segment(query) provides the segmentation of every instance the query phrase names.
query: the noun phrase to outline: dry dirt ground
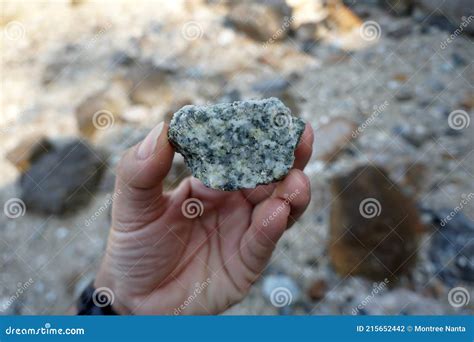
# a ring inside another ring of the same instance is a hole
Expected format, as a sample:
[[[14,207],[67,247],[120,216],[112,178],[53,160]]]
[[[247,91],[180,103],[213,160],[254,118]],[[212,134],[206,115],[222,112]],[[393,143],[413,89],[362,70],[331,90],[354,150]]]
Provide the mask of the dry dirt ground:
[[[329,163],[313,156],[306,170],[312,181],[312,203],[303,217],[281,240],[266,272],[244,301],[228,310],[228,314],[348,314],[373,292],[374,283],[361,277],[341,277],[334,272],[328,257],[329,210],[333,200],[327,184],[334,175],[365,163],[376,163],[387,168],[392,178],[411,193],[420,208],[427,208],[432,212],[457,207],[465,194],[474,193],[473,123],[451,135],[449,130],[448,113],[462,108],[472,122],[474,41],[466,36],[457,36],[442,49],[451,32],[431,26],[416,16],[395,17],[376,7],[359,7],[368,12],[366,19],[380,24],[380,39],[366,48],[348,53],[328,43],[317,42],[309,52],[303,52],[296,36],[265,45],[225,24],[226,6],[217,2],[144,1],[140,2],[80,2],[76,5],[59,1],[38,3],[23,2],[3,3],[1,81],[0,152],[3,156],[27,135],[37,132],[58,140],[80,136],[74,113],[85,99],[106,89],[114,99],[121,97],[128,73],[147,75],[150,62],[160,66],[159,82],[148,85],[144,76],[135,85],[135,94],[116,104],[129,120],[115,120],[114,125],[91,140],[94,146],[110,154],[105,177],[111,178],[121,152],[182,103],[213,103],[238,90],[242,99],[261,96],[252,85],[265,81],[276,83],[283,78],[289,82],[288,94],[298,105],[299,115],[313,125],[316,133],[316,150],[321,127],[335,117],[343,117],[361,125],[372,117],[355,139],[346,145],[336,160]],[[108,208],[88,226],[84,222],[107,203],[111,191],[110,182],[94,193],[91,203],[71,215],[60,217],[31,213],[12,219],[0,213],[0,309],[3,314],[64,314],[83,287],[93,278],[104,249],[109,227]],[[473,297],[473,283],[460,282],[450,286],[442,282],[428,257],[431,238],[435,231],[430,222],[429,212],[422,215],[428,227],[422,238],[416,269],[394,286],[380,292],[363,305],[367,313],[473,313],[474,300],[459,309],[448,303],[448,292],[454,285],[463,286]],[[262,287],[266,277],[289,276],[297,287],[293,305],[284,311],[272,305]],[[3,157],[0,161],[0,204],[19,196],[17,169]],[[306,294],[313,283],[323,280],[328,287],[321,300],[311,301]],[[474,218],[474,204],[472,200],[461,211],[471,222]],[[389,33],[410,26],[411,31],[400,36]],[[31,279],[31,283],[20,295],[16,291]],[[376,108],[382,104],[384,108],[377,115]]]

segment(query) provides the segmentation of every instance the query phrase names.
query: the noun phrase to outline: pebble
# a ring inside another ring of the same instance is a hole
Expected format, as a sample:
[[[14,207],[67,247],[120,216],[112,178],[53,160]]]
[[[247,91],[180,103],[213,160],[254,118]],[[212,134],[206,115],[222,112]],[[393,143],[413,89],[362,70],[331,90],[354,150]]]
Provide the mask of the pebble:
[[[311,300],[316,301],[323,299],[328,289],[328,285],[324,279],[322,279],[314,282],[311,286],[308,291],[308,295]]]
[[[47,214],[60,215],[70,211],[75,211],[90,200],[90,194],[94,192],[100,180],[104,165],[99,152],[95,151],[93,147],[80,140],[75,140],[44,154],[31,164],[31,168],[20,177],[21,197],[26,204],[27,210]]]
[[[285,18],[282,13],[272,6],[258,3],[248,3],[244,2],[231,6],[227,19],[238,30],[243,32],[253,39],[265,42],[272,40],[280,40],[285,38],[288,34],[288,30],[283,29],[285,22],[284,23]]]

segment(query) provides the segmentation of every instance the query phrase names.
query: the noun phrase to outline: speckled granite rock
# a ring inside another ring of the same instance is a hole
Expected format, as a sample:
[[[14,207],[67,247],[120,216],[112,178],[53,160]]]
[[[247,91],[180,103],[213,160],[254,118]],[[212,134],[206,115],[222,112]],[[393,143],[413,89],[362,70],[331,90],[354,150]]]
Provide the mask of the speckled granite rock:
[[[291,116],[290,110],[279,100],[275,98],[260,100],[243,101],[209,106],[186,106],[175,113],[171,121],[168,135],[171,143],[175,146],[176,150],[184,156],[186,163],[195,177],[199,179],[207,186],[211,188],[230,191],[245,188],[253,188],[260,184],[267,184],[280,179],[286,175],[294,162],[294,150],[304,130],[305,124],[301,119]]]

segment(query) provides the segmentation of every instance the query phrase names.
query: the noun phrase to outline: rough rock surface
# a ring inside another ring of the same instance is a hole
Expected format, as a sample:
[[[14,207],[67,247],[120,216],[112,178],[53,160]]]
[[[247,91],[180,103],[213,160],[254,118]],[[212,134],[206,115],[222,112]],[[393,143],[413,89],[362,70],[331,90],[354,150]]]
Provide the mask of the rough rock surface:
[[[229,191],[245,188],[253,188],[260,184],[267,184],[280,179],[286,175],[294,162],[294,151],[306,124],[301,119],[291,116],[290,110],[279,100],[275,98],[245,101],[207,106],[185,106],[173,115],[169,130],[169,139],[178,151],[185,157],[185,161],[195,177],[199,178],[207,187]]]

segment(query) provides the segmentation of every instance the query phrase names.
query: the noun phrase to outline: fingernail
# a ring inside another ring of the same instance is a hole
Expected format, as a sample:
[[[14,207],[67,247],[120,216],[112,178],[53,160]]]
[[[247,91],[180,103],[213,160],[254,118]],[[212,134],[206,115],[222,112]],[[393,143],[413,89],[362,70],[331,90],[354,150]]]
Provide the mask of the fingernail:
[[[137,154],[138,158],[143,160],[148,158],[152,155],[156,148],[158,141],[158,139],[160,136],[164,126],[164,122],[161,122],[161,123],[151,130],[150,132],[142,142],[139,147],[138,150]]]

